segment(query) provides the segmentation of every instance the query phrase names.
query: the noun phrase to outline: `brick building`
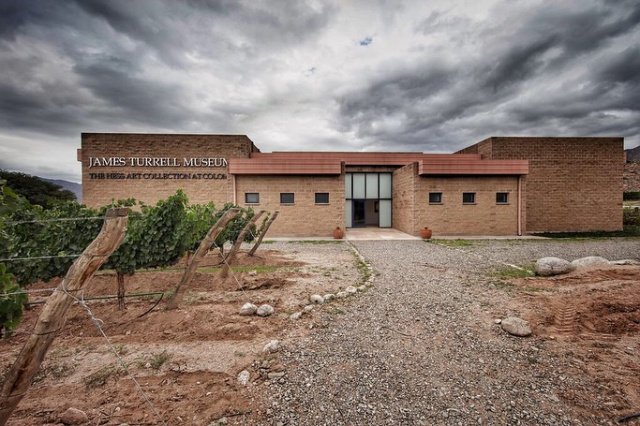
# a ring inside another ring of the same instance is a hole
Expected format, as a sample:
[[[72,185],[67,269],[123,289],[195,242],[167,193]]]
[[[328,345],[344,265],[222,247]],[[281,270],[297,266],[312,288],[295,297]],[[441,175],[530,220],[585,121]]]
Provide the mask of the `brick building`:
[[[184,189],[192,203],[214,202],[218,207],[227,202],[281,213],[268,233],[272,236],[329,236],[335,227],[377,226],[395,228],[414,235],[426,225],[437,235],[517,235],[529,232],[613,230],[622,230],[622,176],[624,164],[623,138],[560,138],[492,137],[453,154],[365,152],[284,152],[262,153],[246,135],[123,134],[83,133],[78,158],[82,163],[83,197],[85,203],[92,206],[105,205],[113,200],[131,197],[151,203]]]

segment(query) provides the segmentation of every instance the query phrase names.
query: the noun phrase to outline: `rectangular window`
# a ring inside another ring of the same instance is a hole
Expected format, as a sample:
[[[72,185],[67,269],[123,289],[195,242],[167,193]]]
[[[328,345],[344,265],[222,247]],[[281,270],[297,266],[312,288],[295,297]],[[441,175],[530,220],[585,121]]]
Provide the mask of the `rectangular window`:
[[[245,193],[245,203],[248,204],[258,204],[259,202],[259,193]]]
[[[463,204],[475,204],[476,202],[475,198],[476,194],[475,192],[463,192]]]
[[[329,193],[315,193],[315,204],[329,204]]]
[[[283,204],[294,204],[294,193],[280,193],[280,203]]]
[[[440,192],[430,192],[428,196],[429,205],[430,204],[441,204],[442,202],[442,193]]]
[[[497,192],[496,195],[496,204],[508,204],[508,195],[510,195],[506,192]]]

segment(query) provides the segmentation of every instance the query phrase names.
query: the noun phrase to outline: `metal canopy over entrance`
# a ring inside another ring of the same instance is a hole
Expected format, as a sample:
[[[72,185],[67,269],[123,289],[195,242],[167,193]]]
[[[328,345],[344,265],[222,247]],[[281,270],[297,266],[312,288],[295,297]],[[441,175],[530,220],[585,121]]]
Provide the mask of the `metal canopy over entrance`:
[[[345,226],[348,228],[370,226],[377,226],[383,228],[390,228],[392,224],[392,173],[363,172],[361,173],[345,173]]]

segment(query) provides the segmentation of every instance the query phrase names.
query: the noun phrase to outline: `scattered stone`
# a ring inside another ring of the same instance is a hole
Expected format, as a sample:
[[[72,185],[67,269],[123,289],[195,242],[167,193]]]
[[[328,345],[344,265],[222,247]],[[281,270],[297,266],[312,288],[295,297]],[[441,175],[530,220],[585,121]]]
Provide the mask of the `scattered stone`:
[[[323,296],[316,294],[312,294],[309,299],[311,303],[317,304],[321,304],[324,303],[324,299]]]
[[[571,262],[571,265],[575,268],[593,268],[610,266],[610,262],[606,259],[602,257],[598,256],[589,256],[587,257],[579,258]]]
[[[238,375],[237,379],[240,384],[244,386],[245,386],[249,383],[250,375],[249,371],[245,370],[242,370]]]
[[[148,369],[152,368],[151,367],[151,363],[149,362],[148,362],[145,364],[145,368]]]
[[[265,317],[272,315],[274,313],[274,309],[271,305],[267,304],[264,304],[257,308],[256,313],[258,316]]]
[[[255,270],[251,270],[253,271],[249,271],[248,274],[250,276],[255,276],[257,275],[257,271]]]
[[[250,316],[256,313],[257,309],[258,309],[257,306],[251,303],[245,303],[240,309],[239,314],[245,316]]]
[[[535,271],[537,275],[542,276],[550,276],[568,273],[576,268],[569,262],[563,259],[555,257],[545,257],[537,260],[535,266]]]
[[[336,294],[337,299],[338,298],[345,298],[350,294],[344,291],[341,291]]]
[[[501,326],[503,330],[512,335],[520,337],[524,337],[528,336],[532,334],[532,332],[527,321],[517,317],[509,317],[501,320]]]
[[[620,260],[617,260],[609,262],[613,265],[640,265],[640,263],[638,260],[630,259],[624,259]]]
[[[366,291],[367,287],[366,285],[360,285],[362,286],[358,286],[357,289],[358,291],[362,292]]]
[[[266,344],[263,349],[263,352],[274,353],[280,350],[280,344],[279,340],[272,340]]]
[[[497,324],[501,324],[502,320],[498,318],[499,319],[494,319],[494,323]]]
[[[269,372],[267,375],[270,380],[276,380],[281,378],[286,374],[283,372]]]
[[[306,305],[303,309],[304,312],[308,312],[312,311],[314,307],[312,306],[314,305]]]
[[[329,293],[330,294],[325,294],[323,297],[324,301],[327,302],[332,300],[336,298],[335,294]]]
[[[83,411],[72,407],[69,407],[60,417],[60,421],[66,425],[77,425],[85,423],[89,421],[87,414]]]
[[[354,294],[357,293],[358,290],[353,286],[349,286],[345,289],[345,293],[346,292],[350,294]]]
[[[299,320],[302,317],[303,313],[304,312],[299,311],[294,313],[289,316],[289,319],[295,321]]]

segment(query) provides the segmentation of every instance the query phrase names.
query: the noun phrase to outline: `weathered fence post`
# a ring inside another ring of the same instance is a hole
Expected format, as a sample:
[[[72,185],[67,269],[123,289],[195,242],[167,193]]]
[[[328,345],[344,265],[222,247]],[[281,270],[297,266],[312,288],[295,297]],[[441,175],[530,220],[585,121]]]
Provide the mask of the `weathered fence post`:
[[[233,261],[241,245],[244,240],[247,233],[250,229],[266,211],[261,210],[245,225],[236,239],[231,249],[228,254],[225,258],[224,264],[221,273],[221,278],[226,278],[230,269],[230,265]]]
[[[48,299],[29,338],[22,349],[16,360],[6,375],[0,396],[0,425],[5,425],[12,413],[26,393],[46,354],[56,335],[65,324],[68,309],[76,299],[71,295],[80,292],[93,275],[108,258],[121,244],[125,236],[129,209],[123,208],[117,208],[108,210],[100,233],[75,261],[69,269],[65,277],[61,283]]]
[[[175,309],[181,301],[186,287],[191,280],[201,260],[213,244],[218,236],[226,227],[228,223],[236,217],[240,213],[240,209],[236,208],[228,209],[212,227],[201,242],[197,250],[190,258],[187,266],[179,283],[176,287],[174,292],[167,302],[167,309]]]
[[[264,237],[272,223],[274,222],[277,217],[279,213],[279,211],[275,211],[266,224],[264,228],[260,234],[257,241],[248,253],[249,256],[253,256],[255,252],[260,245]]]

